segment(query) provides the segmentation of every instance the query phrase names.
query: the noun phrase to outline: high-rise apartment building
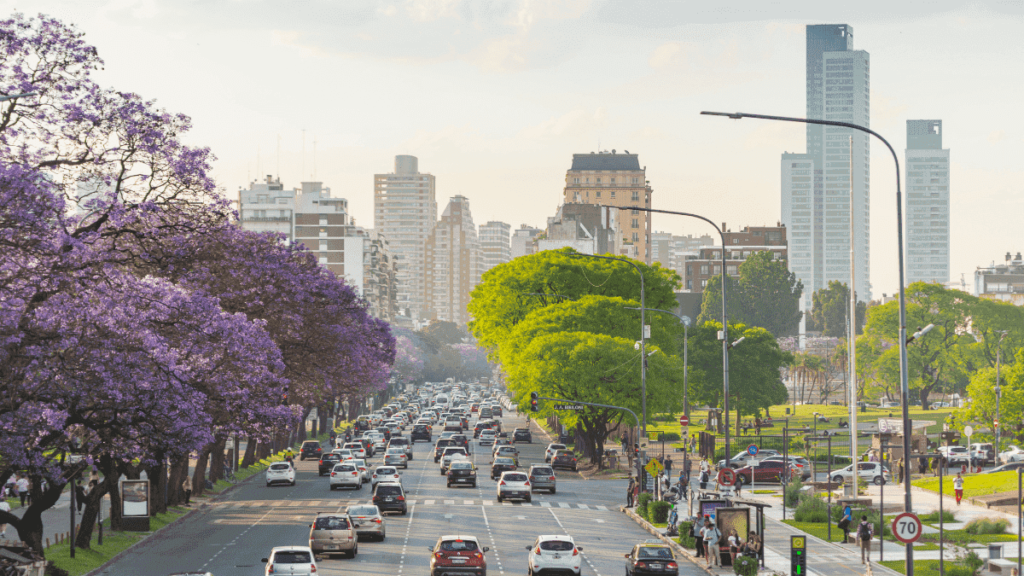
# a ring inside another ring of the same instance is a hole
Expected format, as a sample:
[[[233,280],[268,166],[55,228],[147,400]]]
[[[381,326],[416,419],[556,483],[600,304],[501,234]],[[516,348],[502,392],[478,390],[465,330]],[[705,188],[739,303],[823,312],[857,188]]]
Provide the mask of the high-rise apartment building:
[[[479,238],[481,250],[482,265],[484,273],[494,267],[507,262],[511,261],[511,226],[507,223],[496,221],[490,221],[479,226]]]
[[[478,284],[483,270],[480,247],[476,227],[473,222],[468,199],[460,195],[452,197],[426,242],[425,287],[424,301],[427,320],[442,320],[464,325],[470,320],[467,307],[472,289]]]
[[[646,179],[646,168],[639,165],[638,154],[612,152],[592,152],[588,154],[574,154],[571,168],[567,171],[563,202],[567,204],[600,204],[612,206],[637,206],[650,208],[652,191]],[[639,259],[649,264],[651,260],[650,246],[651,226],[651,213],[638,211],[621,211],[617,217],[616,249],[619,254],[637,255]]]
[[[944,284],[950,280],[950,217],[949,170],[950,150],[942,148],[942,120],[907,120],[907,145],[905,161],[906,179],[906,243],[906,278],[907,284],[919,281]]]
[[[826,286],[834,279],[849,284],[851,225],[853,230],[855,257],[856,291],[860,300],[870,299],[870,153],[869,135],[860,131],[846,128],[807,124],[807,154],[784,153],[781,158],[782,190],[781,198],[782,222],[789,230],[791,246],[790,259],[791,270],[804,282],[804,308],[809,311],[813,292]],[[806,28],[806,80],[807,118],[846,122],[870,128],[870,60],[867,52],[853,49],[853,27],[842,25],[811,25]]]
[[[535,238],[543,232],[541,229],[522,224],[520,228],[514,231],[511,240],[511,258],[513,259],[530,254],[534,253],[534,244]]]
[[[737,231],[729,231],[724,222],[722,228],[726,245],[726,274],[738,279],[740,265],[753,254],[765,251],[771,252],[774,260],[786,260],[788,252],[786,227],[780,224],[776,226],[749,226]],[[698,257],[685,260],[685,273],[680,275],[684,280],[683,287],[685,291],[699,293],[703,291],[709,279],[722,274],[722,246],[701,246]]]
[[[419,320],[425,318],[425,306],[424,297],[428,288],[425,282],[426,245],[437,219],[437,205],[435,197],[435,176],[418,172],[418,160],[415,156],[400,155],[395,157],[395,172],[388,174],[375,174],[374,179],[374,228],[389,239],[392,251],[397,259],[397,299],[399,310],[406,316]]]

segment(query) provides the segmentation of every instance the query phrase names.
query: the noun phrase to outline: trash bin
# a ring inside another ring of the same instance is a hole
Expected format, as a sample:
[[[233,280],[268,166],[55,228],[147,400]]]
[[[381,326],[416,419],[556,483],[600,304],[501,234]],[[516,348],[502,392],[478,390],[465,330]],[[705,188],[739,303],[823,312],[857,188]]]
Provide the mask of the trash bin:
[[[994,544],[990,543],[988,547],[989,557],[990,560],[1002,558],[1002,545],[998,544]]]

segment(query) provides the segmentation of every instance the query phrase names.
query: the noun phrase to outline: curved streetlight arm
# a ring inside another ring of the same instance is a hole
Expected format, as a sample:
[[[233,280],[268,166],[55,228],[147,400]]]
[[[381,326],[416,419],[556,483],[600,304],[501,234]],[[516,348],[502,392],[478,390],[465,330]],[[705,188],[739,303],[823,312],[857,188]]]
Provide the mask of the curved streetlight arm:
[[[603,256],[588,254],[577,252],[571,252],[568,256],[572,258],[583,257],[608,260],[626,263],[634,267],[637,271],[640,277],[641,299],[641,351],[643,358],[641,365],[642,411],[643,415],[642,430],[644,437],[646,437],[646,417],[647,413],[646,406],[646,357],[645,336],[646,328],[644,312],[646,308],[645,303],[645,292],[644,275],[642,270],[636,263],[631,260],[608,256]]]

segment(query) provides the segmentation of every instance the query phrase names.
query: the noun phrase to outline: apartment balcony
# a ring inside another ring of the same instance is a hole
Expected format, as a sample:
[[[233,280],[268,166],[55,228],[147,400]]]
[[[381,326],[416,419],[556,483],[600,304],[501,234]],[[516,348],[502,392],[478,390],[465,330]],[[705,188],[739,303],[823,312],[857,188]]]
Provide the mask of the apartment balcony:
[[[291,222],[291,218],[287,216],[269,216],[255,217],[251,216],[249,217],[243,217],[242,220],[244,222],[280,222],[287,223]]]

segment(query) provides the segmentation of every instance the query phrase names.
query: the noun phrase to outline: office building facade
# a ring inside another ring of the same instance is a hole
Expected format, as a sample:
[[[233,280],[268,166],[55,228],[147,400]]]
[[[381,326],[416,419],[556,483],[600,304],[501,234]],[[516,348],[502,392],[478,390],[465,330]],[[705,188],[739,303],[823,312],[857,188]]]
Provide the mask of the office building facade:
[[[906,193],[906,283],[923,282],[946,284],[950,278],[950,150],[942,148],[942,120],[907,120],[907,147],[905,153]]]
[[[511,260],[511,226],[507,223],[496,221],[490,221],[479,226],[479,237],[483,270],[485,272],[490,269]]]
[[[425,287],[424,301],[427,320],[442,320],[464,325],[470,320],[467,307],[472,289],[479,283],[483,268],[479,240],[471,213],[468,199],[460,195],[451,198],[443,213],[426,242]]]
[[[542,233],[542,229],[532,227],[526,224],[522,224],[519,229],[517,229],[513,232],[511,240],[511,258],[513,259],[530,254],[534,253],[535,249],[535,238]]]

